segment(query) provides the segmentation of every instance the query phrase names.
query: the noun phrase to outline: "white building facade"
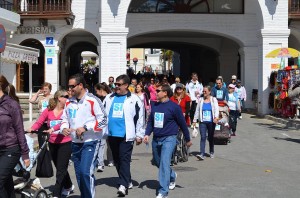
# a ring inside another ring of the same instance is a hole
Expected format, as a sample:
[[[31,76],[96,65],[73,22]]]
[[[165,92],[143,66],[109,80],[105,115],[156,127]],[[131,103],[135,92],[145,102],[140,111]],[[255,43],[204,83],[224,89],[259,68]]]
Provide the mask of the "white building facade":
[[[265,58],[266,54],[276,48],[289,46],[289,37],[292,31],[293,48],[299,49],[299,26],[297,22],[293,22],[293,28],[289,28],[289,0],[222,0],[222,9],[229,9],[237,3],[242,10],[237,13],[212,13],[212,7],[205,12],[206,7],[219,1],[209,0],[198,6],[194,13],[163,13],[155,12],[151,13],[139,12],[137,3],[146,1],[122,0],[81,0],[70,3],[72,15],[62,18],[49,17],[46,19],[24,18],[20,29],[9,42],[19,44],[37,41],[44,50],[44,54],[42,58],[44,62],[42,73],[45,81],[49,82],[53,85],[54,91],[61,85],[66,86],[68,76],[77,72],[78,54],[84,51],[91,51],[99,55],[99,82],[106,81],[110,75],[115,77],[126,72],[126,58],[127,48],[133,47],[156,48],[171,48],[180,56],[182,64],[173,69],[181,76],[188,76],[195,71],[207,81],[208,76],[214,79],[221,74],[227,83],[232,75],[238,75],[247,89],[248,99],[246,103],[246,108],[256,108],[251,99],[253,89],[258,89],[258,96],[257,109],[260,114],[269,114],[268,103],[269,92],[268,87],[271,70],[270,64],[279,60]],[[196,53],[194,59],[186,58],[192,50]],[[149,0],[159,5],[160,1]],[[184,46],[189,46],[190,51],[186,51]]]

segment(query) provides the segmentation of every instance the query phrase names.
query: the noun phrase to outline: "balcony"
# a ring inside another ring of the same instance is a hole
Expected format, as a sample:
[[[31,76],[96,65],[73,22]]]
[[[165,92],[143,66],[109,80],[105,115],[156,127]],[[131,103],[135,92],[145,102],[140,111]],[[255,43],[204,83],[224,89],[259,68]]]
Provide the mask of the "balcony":
[[[300,0],[289,0],[289,19],[298,19],[299,21],[300,17]]]
[[[14,8],[17,12],[17,13],[21,15],[21,19],[60,19],[73,18],[73,17],[71,9],[71,0],[14,0]]]
[[[0,0],[0,8],[7,9],[5,10],[13,11],[14,6],[12,5],[14,4],[9,1],[4,0]]]

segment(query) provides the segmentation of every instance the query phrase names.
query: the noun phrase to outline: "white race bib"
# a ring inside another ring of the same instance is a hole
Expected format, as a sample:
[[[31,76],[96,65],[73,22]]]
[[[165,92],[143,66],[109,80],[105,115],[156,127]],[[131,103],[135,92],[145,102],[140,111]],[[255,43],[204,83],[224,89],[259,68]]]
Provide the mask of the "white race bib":
[[[43,112],[47,107],[48,105],[48,101],[42,101],[42,107],[41,108]]]
[[[203,121],[206,122],[204,121],[208,122],[211,122],[212,119],[210,118],[212,118],[211,111],[206,110],[204,111],[203,112]]]
[[[50,121],[50,128],[54,127],[56,125],[61,123],[63,121],[59,120],[54,120]]]
[[[215,129],[216,130],[218,131],[221,130],[221,125],[216,124]]]
[[[112,117],[115,118],[123,118],[123,105],[125,104],[121,103],[114,103],[113,108]]]
[[[223,97],[223,90],[217,90],[216,97],[218,99],[222,99]]]
[[[163,128],[164,124],[164,113],[159,113],[155,112],[154,119],[154,127],[159,128]]]

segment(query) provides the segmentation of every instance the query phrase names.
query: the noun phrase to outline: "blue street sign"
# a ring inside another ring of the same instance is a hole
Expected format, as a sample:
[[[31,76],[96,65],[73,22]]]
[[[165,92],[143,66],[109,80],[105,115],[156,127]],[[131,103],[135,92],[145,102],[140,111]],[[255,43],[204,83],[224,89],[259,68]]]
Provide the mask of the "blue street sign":
[[[49,45],[47,46],[51,45],[54,45],[54,38],[52,37],[46,37],[46,41],[45,45]]]
[[[53,59],[51,58],[47,58],[47,64],[52,64],[53,63]]]
[[[1,24],[0,25],[0,53],[4,51],[6,46],[6,34],[4,26]]]

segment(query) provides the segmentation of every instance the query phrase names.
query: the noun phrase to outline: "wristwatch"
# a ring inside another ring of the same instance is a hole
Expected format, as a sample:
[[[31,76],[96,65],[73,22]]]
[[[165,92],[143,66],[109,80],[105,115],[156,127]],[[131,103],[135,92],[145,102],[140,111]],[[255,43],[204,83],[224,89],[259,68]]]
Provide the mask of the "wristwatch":
[[[85,124],[83,127],[85,130],[86,131],[88,131],[87,126]]]

